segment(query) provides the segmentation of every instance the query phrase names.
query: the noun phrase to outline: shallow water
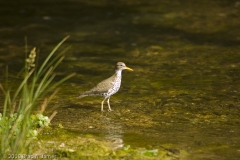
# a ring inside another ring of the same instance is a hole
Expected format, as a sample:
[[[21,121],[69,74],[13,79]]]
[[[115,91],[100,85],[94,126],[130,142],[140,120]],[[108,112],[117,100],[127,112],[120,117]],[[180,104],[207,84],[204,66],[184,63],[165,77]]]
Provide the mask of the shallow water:
[[[57,126],[60,122],[65,128],[84,134],[92,134],[101,139],[105,137],[107,141],[112,141],[115,149],[129,144],[133,147],[146,147],[150,149],[161,147],[186,150],[190,154],[188,159],[240,159],[240,133],[239,76],[240,42],[239,19],[240,5],[239,1],[215,1],[192,2],[187,0],[183,1],[123,1],[113,2],[107,1],[85,2],[80,0],[59,2],[51,1],[31,2],[23,1],[14,3],[10,2],[1,2],[1,6],[4,6],[4,16],[1,16],[0,32],[2,36],[0,56],[1,75],[5,74],[5,66],[8,65],[10,70],[16,73],[19,67],[23,65],[23,60],[25,56],[24,43],[24,37],[27,37],[29,51],[35,45],[39,50],[41,59],[66,35],[71,36],[62,47],[73,46],[66,54],[66,58],[59,68],[59,77],[76,71],[77,75],[63,84],[61,90],[51,105],[58,105],[58,113],[52,123]],[[134,72],[123,71],[122,85],[120,91],[110,98],[113,112],[100,113],[100,107],[101,97],[87,97],[79,100],[75,97],[81,92],[89,89],[102,80],[112,75],[115,63],[122,60],[128,67],[132,68]]]

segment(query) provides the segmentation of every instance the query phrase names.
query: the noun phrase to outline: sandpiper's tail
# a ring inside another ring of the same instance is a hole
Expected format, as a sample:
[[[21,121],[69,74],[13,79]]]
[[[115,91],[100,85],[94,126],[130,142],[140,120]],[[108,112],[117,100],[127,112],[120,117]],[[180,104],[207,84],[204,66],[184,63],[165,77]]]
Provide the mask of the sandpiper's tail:
[[[78,96],[76,97],[79,98],[79,99],[87,96],[88,95],[82,94],[81,94]]]

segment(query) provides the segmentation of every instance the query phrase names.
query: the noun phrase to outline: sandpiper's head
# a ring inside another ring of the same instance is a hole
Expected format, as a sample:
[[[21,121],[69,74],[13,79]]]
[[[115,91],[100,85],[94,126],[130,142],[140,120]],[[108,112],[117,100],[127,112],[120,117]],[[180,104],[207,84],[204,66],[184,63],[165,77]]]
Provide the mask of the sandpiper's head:
[[[118,70],[122,70],[126,69],[132,71],[134,71],[132,69],[128,67],[122,62],[118,62],[116,65],[115,69]]]

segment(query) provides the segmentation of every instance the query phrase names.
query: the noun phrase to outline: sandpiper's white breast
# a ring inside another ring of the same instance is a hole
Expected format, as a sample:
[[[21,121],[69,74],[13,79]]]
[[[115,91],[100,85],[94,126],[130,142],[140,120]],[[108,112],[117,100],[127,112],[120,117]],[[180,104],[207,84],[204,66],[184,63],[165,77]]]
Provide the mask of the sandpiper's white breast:
[[[113,87],[109,89],[107,95],[110,96],[116,93],[119,89],[121,85],[121,79],[122,77],[121,76],[122,70],[118,70],[116,73],[116,76],[113,82],[112,81]]]

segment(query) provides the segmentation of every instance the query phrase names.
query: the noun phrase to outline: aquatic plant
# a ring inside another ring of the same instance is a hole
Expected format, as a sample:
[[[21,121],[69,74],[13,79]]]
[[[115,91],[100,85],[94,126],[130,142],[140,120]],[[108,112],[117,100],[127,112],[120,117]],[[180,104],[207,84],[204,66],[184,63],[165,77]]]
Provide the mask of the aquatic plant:
[[[64,54],[69,47],[64,49],[63,51],[54,56],[54,54],[57,50],[68,37],[65,37],[51,52],[45,59],[39,67],[35,62],[38,62],[36,50],[36,48],[33,48],[28,56],[27,56],[23,70],[19,74],[22,78],[21,82],[16,88],[12,88],[8,86],[8,82],[4,85],[0,84],[0,87],[3,92],[5,97],[3,107],[3,111],[0,115],[0,140],[1,144],[0,153],[0,159],[5,159],[9,158],[8,155],[21,154],[25,154],[29,153],[29,147],[33,139],[36,139],[38,134],[42,129],[50,124],[51,119],[55,116],[57,112],[55,110],[50,117],[44,116],[43,114],[47,106],[51,100],[58,91],[56,87],[68,79],[75,75],[75,72],[57,81],[53,81],[56,76],[57,75],[53,72],[64,58]],[[8,78],[8,71],[6,75]],[[46,99],[46,94],[48,95]]]

